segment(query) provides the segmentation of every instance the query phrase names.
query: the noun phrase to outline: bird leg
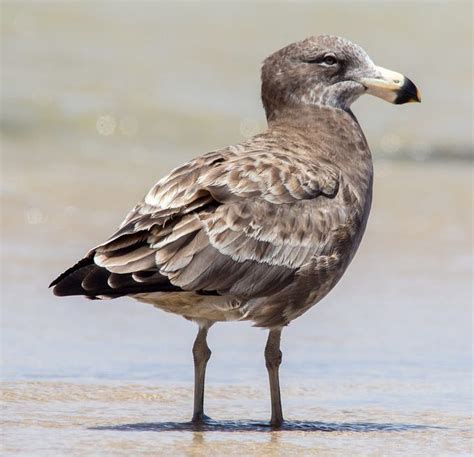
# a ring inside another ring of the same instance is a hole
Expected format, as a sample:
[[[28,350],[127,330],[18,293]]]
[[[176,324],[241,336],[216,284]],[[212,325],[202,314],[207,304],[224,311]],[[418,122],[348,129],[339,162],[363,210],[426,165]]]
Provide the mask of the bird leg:
[[[279,379],[279,368],[282,358],[282,353],[280,350],[281,328],[274,328],[269,331],[269,333],[265,349],[265,356],[266,366],[269,376],[271,399],[271,425],[274,427],[280,427],[283,422],[283,418],[281,401]]]
[[[211,355],[211,352],[207,344],[207,336],[208,330],[211,324],[199,322],[199,329],[194,343],[192,353],[193,351],[195,377],[194,382],[194,406],[192,422],[196,423],[200,423],[207,418],[204,414],[204,393],[205,375],[207,363]]]

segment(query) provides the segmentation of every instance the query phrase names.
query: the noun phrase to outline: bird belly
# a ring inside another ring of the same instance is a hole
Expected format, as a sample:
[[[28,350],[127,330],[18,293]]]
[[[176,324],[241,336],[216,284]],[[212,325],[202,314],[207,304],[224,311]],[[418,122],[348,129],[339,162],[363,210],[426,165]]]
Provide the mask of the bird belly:
[[[195,320],[224,321],[239,320],[243,317],[243,312],[240,301],[232,297],[220,296],[201,295],[193,292],[152,292],[131,295],[132,297],[141,302],[151,304],[155,307],[164,311],[183,316],[188,319]]]

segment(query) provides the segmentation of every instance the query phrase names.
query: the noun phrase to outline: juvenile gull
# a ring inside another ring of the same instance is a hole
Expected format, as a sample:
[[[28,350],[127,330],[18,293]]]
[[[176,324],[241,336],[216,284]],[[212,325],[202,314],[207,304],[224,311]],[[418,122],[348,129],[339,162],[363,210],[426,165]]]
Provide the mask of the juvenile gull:
[[[242,143],[205,154],[175,169],[157,183],[127,216],[116,232],[106,241],[88,252],[82,260],[62,274],[51,285],[56,296],[81,295],[94,299],[114,298],[126,295],[197,322],[199,328],[193,348],[195,374],[193,422],[206,420],[203,407],[205,369],[211,353],[206,341],[208,329],[217,321],[250,320],[256,326],[270,329],[265,352],[271,395],[271,424],[277,428],[283,422],[278,373],[281,361],[280,340],[282,328],[320,301],[338,282],[355,254],[365,229],[371,204],[373,172],[369,147],[350,106],[361,94],[368,93],[396,104],[420,101],[417,89],[407,77],[374,65],[362,48],[341,37],[322,35],[291,44],[269,56],[263,63],[261,93],[268,123],[268,130]]]

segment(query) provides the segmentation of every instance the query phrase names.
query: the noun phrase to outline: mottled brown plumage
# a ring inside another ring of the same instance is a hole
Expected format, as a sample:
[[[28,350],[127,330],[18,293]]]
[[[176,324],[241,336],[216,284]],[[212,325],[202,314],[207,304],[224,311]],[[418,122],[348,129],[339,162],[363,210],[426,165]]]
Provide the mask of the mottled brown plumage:
[[[272,389],[273,423],[282,422],[276,397],[275,364],[280,329],[315,304],[329,292],[341,277],[357,250],[367,222],[372,196],[372,163],[369,148],[357,121],[350,110],[350,104],[365,91],[397,103],[419,97],[412,83],[401,75],[376,67],[362,49],[341,38],[320,35],[289,46],[266,58],[262,71],[262,98],[268,121],[268,130],[242,143],[203,155],[177,168],[158,182],[128,215],[117,231],[105,242],[90,251],[84,259],[53,282],[55,295],[81,294],[93,299],[127,295],[198,322],[201,328],[197,343],[205,350],[205,335],[212,322],[229,320],[250,320],[257,326],[273,329],[266,352]],[[194,418],[202,418],[202,386],[198,383]],[[203,379],[203,372],[197,369],[196,380]]]

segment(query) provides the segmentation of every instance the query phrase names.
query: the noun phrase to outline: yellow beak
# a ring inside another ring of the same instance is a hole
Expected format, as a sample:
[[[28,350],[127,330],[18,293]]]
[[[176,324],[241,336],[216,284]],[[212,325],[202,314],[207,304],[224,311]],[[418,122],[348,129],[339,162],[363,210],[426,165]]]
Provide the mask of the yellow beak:
[[[397,104],[401,104],[413,102],[421,102],[421,96],[419,91],[410,79],[399,73],[380,67],[376,67],[376,76],[369,78],[362,78],[361,83],[366,87],[367,93],[383,99],[391,103]]]

